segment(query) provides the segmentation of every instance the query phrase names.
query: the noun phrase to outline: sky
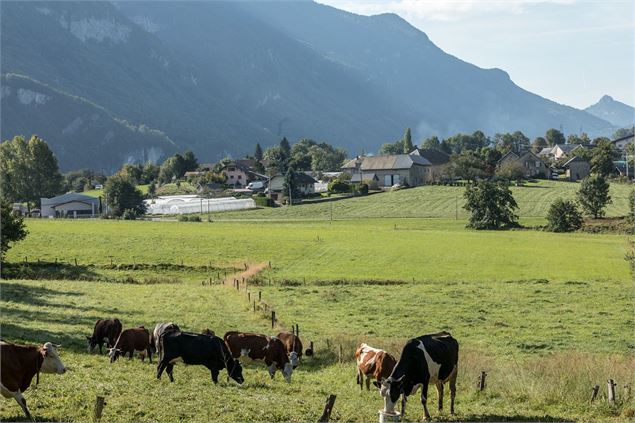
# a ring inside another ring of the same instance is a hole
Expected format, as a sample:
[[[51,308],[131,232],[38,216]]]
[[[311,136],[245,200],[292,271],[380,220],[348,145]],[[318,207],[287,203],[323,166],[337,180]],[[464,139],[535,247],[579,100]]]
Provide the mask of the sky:
[[[635,75],[635,13],[633,0],[317,0],[318,2],[363,15],[391,12],[396,13],[429,36],[434,43],[448,53],[483,68],[500,68],[508,72],[515,83],[525,89],[554,101],[579,108],[584,108],[595,103],[605,94],[630,105],[634,105]]]

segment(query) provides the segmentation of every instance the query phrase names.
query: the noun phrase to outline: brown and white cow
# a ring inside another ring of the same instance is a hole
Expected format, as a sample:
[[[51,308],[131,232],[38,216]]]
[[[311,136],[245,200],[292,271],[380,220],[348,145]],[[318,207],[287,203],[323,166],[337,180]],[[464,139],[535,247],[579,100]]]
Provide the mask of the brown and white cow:
[[[96,322],[92,336],[87,336],[88,346],[88,352],[92,352],[97,345],[99,348],[100,354],[103,354],[102,347],[105,342],[107,348],[112,348],[114,345],[122,330],[122,325],[119,319],[115,318],[113,319],[101,319]]]
[[[28,419],[32,419],[22,393],[28,389],[34,376],[36,375],[39,382],[39,372],[45,373],[64,374],[66,370],[57,353],[56,346],[49,342],[41,346],[29,346],[0,342],[0,393],[6,398],[13,398],[18,402]]]
[[[299,337],[293,333],[288,331],[286,332],[280,332],[276,337],[281,340],[285,347],[291,364],[294,369],[299,365],[299,361],[302,356],[302,350],[303,346],[301,341]]]
[[[128,329],[124,330],[120,335],[117,340],[114,347],[109,350],[110,363],[114,363],[120,355],[124,356],[129,353],[129,359],[132,359],[133,353],[145,351],[145,354],[139,354],[143,362],[147,353],[148,356],[151,363],[152,361],[152,347],[150,334],[148,330],[142,326],[141,327]]]
[[[371,379],[375,379],[379,383],[388,378],[396,365],[397,361],[392,355],[383,350],[374,348],[362,342],[358,347],[355,354],[357,365],[357,383],[363,391],[364,377],[366,378],[366,384],[367,390],[370,390]]]
[[[276,370],[280,370],[287,382],[290,382],[293,368],[289,360],[285,346],[279,338],[264,335],[249,333],[243,333],[235,331],[231,331],[224,334],[224,339],[233,357],[247,356],[254,360],[263,360],[268,367],[269,373],[272,379],[274,377]]]

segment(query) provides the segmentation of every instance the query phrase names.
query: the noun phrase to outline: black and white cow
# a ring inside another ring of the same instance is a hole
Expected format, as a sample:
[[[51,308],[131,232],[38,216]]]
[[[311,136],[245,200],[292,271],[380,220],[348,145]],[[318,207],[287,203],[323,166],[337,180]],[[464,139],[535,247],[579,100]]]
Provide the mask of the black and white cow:
[[[159,348],[159,342],[160,336],[164,333],[172,331],[181,331],[178,325],[172,322],[168,323],[157,323],[154,328],[153,332],[151,336],[151,344],[160,359],[161,354]]]
[[[210,370],[213,382],[217,383],[220,370],[226,368],[229,376],[241,385],[244,381],[241,363],[233,358],[223,339],[215,336],[174,331],[169,331],[162,334],[159,341],[161,351],[157,371],[157,379],[160,379],[162,372],[166,370],[171,382],[173,382],[173,365],[180,362],[190,365],[203,365]]]
[[[439,400],[439,410],[442,410],[443,396],[443,384],[449,381],[451,404],[449,413],[454,414],[454,399],[455,401],[459,343],[447,332],[441,332],[436,334],[430,334],[409,340],[404,347],[399,361],[388,378],[380,384],[376,383],[385,402],[384,412],[388,414],[394,413],[394,408],[399,398],[403,394],[405,399],[410,395],[415,394],[418,388],[422,388],[421,399],[424,411],[424,418],[429,420],[430,416],[427,407],[428,384],[436,384]]]

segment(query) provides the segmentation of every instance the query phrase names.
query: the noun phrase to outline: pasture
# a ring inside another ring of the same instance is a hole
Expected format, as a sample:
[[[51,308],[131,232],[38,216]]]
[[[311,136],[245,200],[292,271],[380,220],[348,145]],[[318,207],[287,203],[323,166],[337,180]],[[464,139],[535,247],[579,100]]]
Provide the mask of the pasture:
[[[25,392],[29,407],[38,419],[53,421],[89,421],[95,395],[106,395],[105,421],[317,421],[328,393],[338,394],[332,418],[338,421],[375,421],[383,402],[376,391],[361,392],[355,382],[354,346],[361,339],[397,354],[407,338],[446,329],[461,342],[456,416],[436,413],[436,392],[431,388],[428,402],[434,420],[576,420],[631,421],[635,406],[623,393],[624,384],[635,385],[635,342],[632,329],[635,292],[627,260],[628,237],[616,235],[558,234],[535,231],[481,232],[464,229],[465,222],[448,219],[365,219],[337,221],[203,222],[52,221],[28,220],[29,236],[10,250],[7,259],[17,273],[40,266],[36,280],[13,279],[1,281],[2,339],[36,343],[48,340],[65,345],[60,356],[70,370],[64,375],[43,375],[39,387]],[[211,328],[218,334],[234,329],[271,334],[298,322],[305,345],[313,339],[317,356],[305,359],[288,385],[279,374],[271,381],[263,363],[245,363],[245,385],[227,382],[224,371],[216,387],[204,367],[176,365],[174,383],[155,380],[156,363],[122,360],[110,365],[106,357],[86,353],[85,342],[97,318],[120,317],[125,328],[172,320],[191,332]],[[269,262],[273,265],[254,277],[247,288],[255,299],[257,290],[278,315],[277,328],[272,331],[268,314],[253,311],[245,290],[237,291],[228,285],[200,283],[251,263]],[[20,409],[13,400],[1,400],[0,420],[22,419]],[[606,378],[618,380],[618,403],[606,404]],[[419,396],[409,398],[407,420],[421,419]],[[487,390],[478,393],[475,387],[481,369],[488,372]],[[600,398],[593,405],[588,401],[593,384],[601,384]]]

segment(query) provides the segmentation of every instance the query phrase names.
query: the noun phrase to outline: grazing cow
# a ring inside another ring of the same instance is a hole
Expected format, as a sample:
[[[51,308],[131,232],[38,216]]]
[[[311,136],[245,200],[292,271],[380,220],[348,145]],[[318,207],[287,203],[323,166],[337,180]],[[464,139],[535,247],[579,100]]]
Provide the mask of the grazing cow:
[[[151,344],[154,350],[157,354],[160,358],[159,342],[160,336],[165,333],[172,331],[180,331],[179,326],[174,323],[170,322],[168,323],[156,323],[151,339]]]
[[[224,339],[234,358],[238,358],[242,355],[246,355],[253,360],[263,360],[268,367],[271,378],[273,378],[277,369],[280,369],[286,381],[290,382],[293,369],[282,341],[275,337],[250,333],[243,333],[234,331],[230,331],[224,335]]]
[[[0,393],[6,398],[14,398],[21,407],[28,419],[32,419],[30,413],[27,407],[26,401],[22,393],[28,389],[34,376],[37,375],[36,381],[39,382],[39,373],[49,373],[64,374],[66,370],[57,353],[56,346],[49,342],[46,343],[42,346],[29,346],[0,342]]]
[[[221,338],[215,336],[171,331],[161,335],[159,342],[162,353],[157,366],[157,379],[161,379],[161,374],[165,369],[168,374],[170,381],[173,382],[173,367],[178,361],[190,365],[203,365],[210,370],[213,382],[217,383],[220,370],[226,368],[229,376],[241,385],[244,381],[241,364],[231,356],[231,353]]]
[[[109,350],[110,363],[115,362],[120,355],[124,356],[129,353],[129,359],[132,359],[133,353],[145,351],[149,358],[150,362],[152,362],[152,348],[150,340],[150,332],[142,326],[137,328],[126,329],[121,333],[116,342],[114,347]],[[144,362],[145,354],[140,356]]]
[[[383,350],[371,347],[365,343],[360,344],[355,353],[357,365],[357,382],[363,391],[364,377],[366,378],[366,385],[368,391],[370,387],[371,378],[374,378],[379,383],[388,378],[396,365],[397,361],[392,355]]]
[[[299,361],[302,356],[302,350],[303,346],[301,341],[299,337],[291,332],[280,332],[276,337],[281,340],[287,351],[289,358],[291,364],[294,369],[299,365]]]
[[[105,342],[107,348],[112,348],[114,345],[122,330],[122,325],[119,319],[109,319],[99,320],[96,322],[92,336],[86,337],[88,342],[88,352],[94,351],[95,347],[99,346],[99,353],[103,355],[102,346]]]
[[[449,381],[451,402],[450,413],[454,416],[454,403],[456,391],[456,385],[459,345],[457,341],[447,332],[442,332],[435,334],[425,335],[408,341],[404,347],[399,361],[390,376],[382,382],[380,392],[385,401],[384,412],[389,413],[394,413],[394,407],[400,395],[404,394],[404,398],[415,393],[420,386],[422,388],[421,399],[424,411],[424,419],[429,419],[430,415],[427,408],[427,396],[428,386],[431,382],[436,385],[439,398],[439,411],[442,410],[443,400],[443,384]]]

